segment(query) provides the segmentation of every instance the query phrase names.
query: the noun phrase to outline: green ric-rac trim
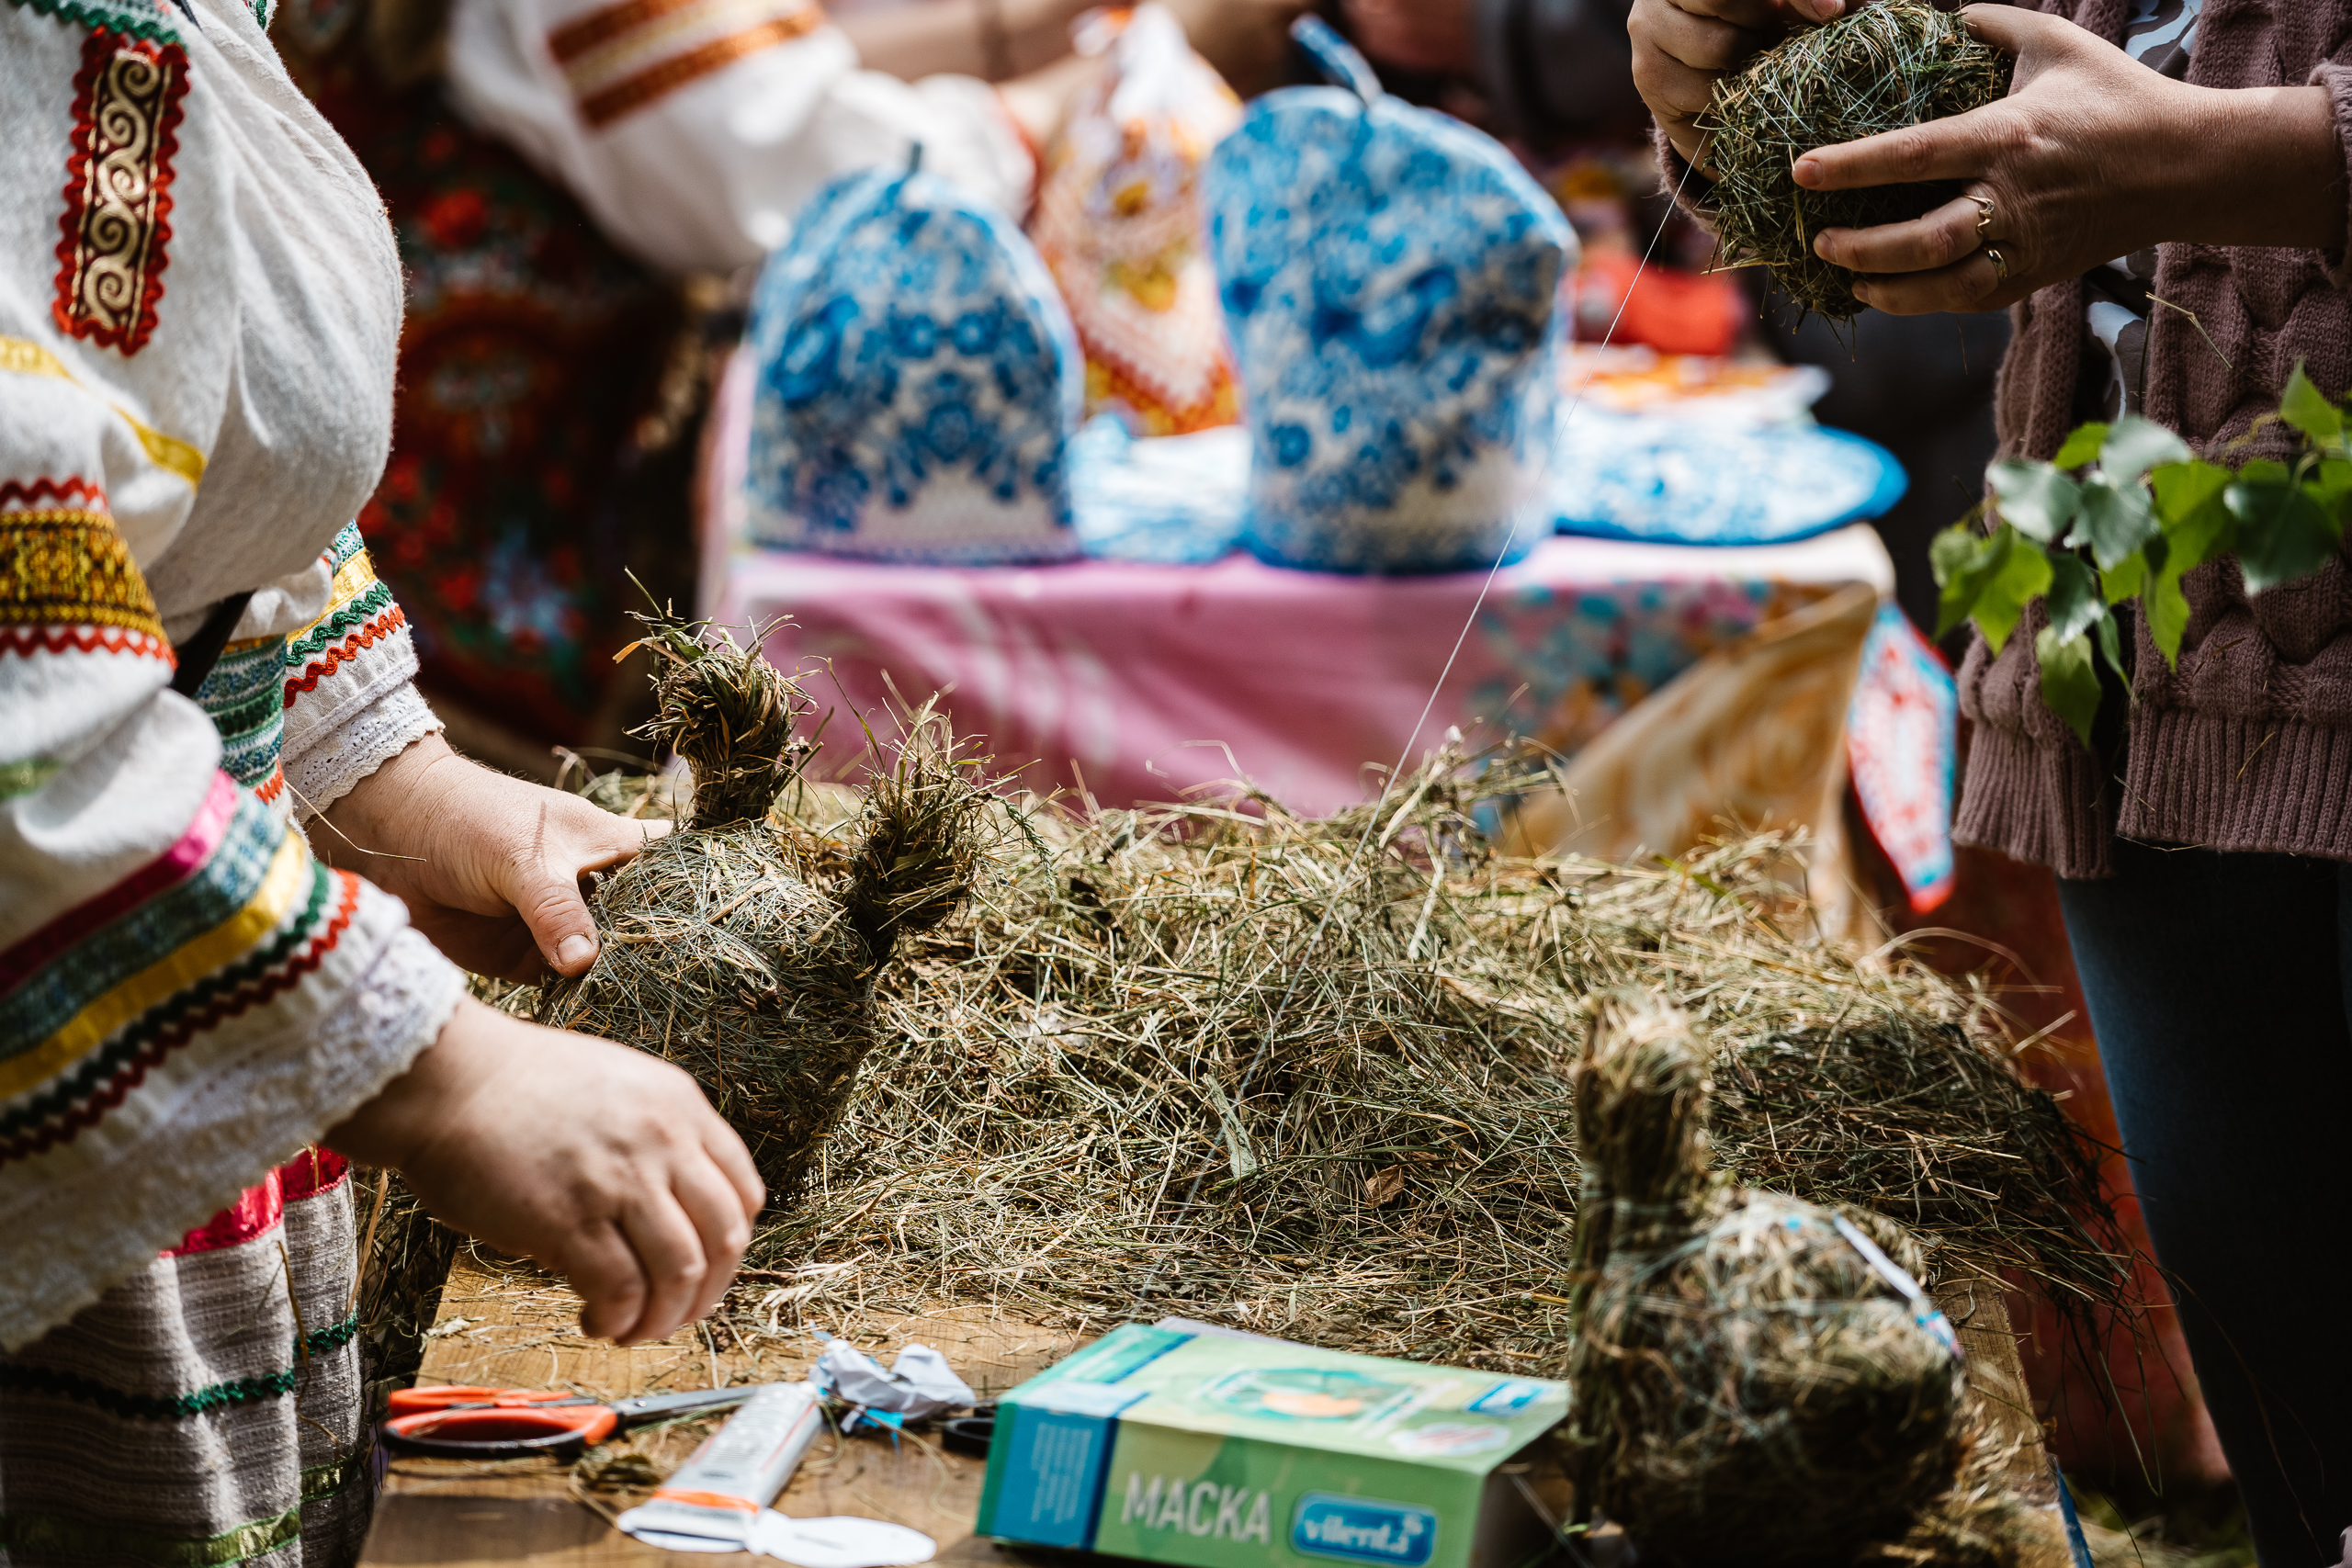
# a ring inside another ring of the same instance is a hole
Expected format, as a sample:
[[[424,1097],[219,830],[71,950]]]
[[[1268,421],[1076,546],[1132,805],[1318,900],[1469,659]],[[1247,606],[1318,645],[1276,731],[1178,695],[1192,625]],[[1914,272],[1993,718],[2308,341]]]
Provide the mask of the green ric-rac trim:
[[[140,6],[84,4],[82,0],[8,0],[8,4],[72,24],[123,33],[161,43],[178,43],[177,31],[160,13]]]
[[[340,641],[351,631],[394,603],[390,586],[379,581],[369,584],[346,604],[332,612],[302,637],[288,641],[284,656],[285,667],[300,671],[307,660]]]
[[[271,1518],[251,1522],[208,1538],[176,1538],[45,1514],[0,1513],[0,1545],[13,1556],[126,1560],[164,1568],[223,1568],[277,1550],[300,1539],[301,1522],[299,1507]]]
[[[173,1420],[189,1418],[213,1410],[294,1393],[300,1382],[300,1365],[273,1372],[217,1383],[174,1396],[130,1393],[84,1376],[35,1366],[0,1362],[0,1392],[43,1394],[76,1399],[125,1419]],[[347,1344],[357,1332],[359,1317],[356,1312],[341,1323],[306,1335],[302,1348],[311,1355],[327,1353]]]

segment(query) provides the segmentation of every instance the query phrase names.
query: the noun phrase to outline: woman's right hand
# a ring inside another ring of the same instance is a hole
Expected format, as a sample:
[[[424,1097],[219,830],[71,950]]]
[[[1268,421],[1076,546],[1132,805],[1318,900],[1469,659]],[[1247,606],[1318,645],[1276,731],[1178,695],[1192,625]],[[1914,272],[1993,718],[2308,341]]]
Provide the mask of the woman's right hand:
[[[530,1024],[468,998],[411,1068],[325,1136],[323,1143],[358,1162],[399,1169],[434,1217],[503,1250],[528,1256],[567,1277],[583,1300],[582,1331],[626,1345],[661,1339],[711,1310],[730,1282],[765,1192],[741,1138],[713,1111],[695,1082],[681,1069],[632,1048]]]
[[[1779,40],[1792,25],[1826,21],[1844,13],[1847,0],[1634,0],[1627,19],[1635,86],[1678,152],[1705,171],[1699,155],[1703,139],[1693,123],[1710,103],[1715,81],[1744,64],[1751,55]]]

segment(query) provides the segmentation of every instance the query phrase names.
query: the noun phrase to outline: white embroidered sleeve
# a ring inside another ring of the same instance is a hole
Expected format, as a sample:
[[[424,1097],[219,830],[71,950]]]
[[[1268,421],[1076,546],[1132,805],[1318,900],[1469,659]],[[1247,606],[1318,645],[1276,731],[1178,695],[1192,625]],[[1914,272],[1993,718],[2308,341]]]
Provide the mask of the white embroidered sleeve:
[[[1017,217],[1027,207],[1035,179],[1035,158],[993,89],[974,78],[939,75],[913,85],[859,68],[854,48],[812,0],[693,0],[655,7],[636,0],[457,0],[449,37],[449,76],[458,107],[565,183],[615,242],[664,272],[729,271],[755,263],[786,239],[798,209],[825,183],[843,173],[903,163],[920,142],[926,167]]]
[[[419,664],[403,615],[387,585],[376,577],[356,525],[345,525],[322,559],[333,583],[325,613],[288,637],[285,647],[283,765],[298,821],[325,810],[358,783],[418,739],[444,728],[412,683]]]
[[[382,457],[398,325],[398,269],[382,209],[346,151],[287,81],[250,11],[232,0],[188,0],[192,9],[120,3],[0,12],[0,1224],[11,1267],[0,1272],[0,1347],[19,1348],[95,1299],[376,1093],[435,1038],[463,993],[463,977],[409,927],[400,901],[316,862],[262,791],[274,774],[284,636],[234,642],[194,701],[174,690],[175,647],[235,593],[266,620],[323,587],[307,563],[374,482]],[[105,178],[68,179],[103,161]]]

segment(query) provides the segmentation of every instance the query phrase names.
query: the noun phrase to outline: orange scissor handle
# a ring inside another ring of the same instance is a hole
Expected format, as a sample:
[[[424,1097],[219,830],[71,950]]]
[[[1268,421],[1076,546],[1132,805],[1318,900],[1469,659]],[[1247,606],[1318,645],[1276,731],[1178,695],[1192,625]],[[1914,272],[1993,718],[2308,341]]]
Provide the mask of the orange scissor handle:
[[[396,1416],[446,1410],[457,1406],[482,1405],[508,1408],[547,1404],[581,1403],[580,1395],[560,1391],[541,1391],[463,1385],[440,1385],[394,1390],[389,1395],[389,1411]]]
[[[585,1403],[549,1407],[519,1402],[512,1404],[454,1409],[431,1409],[396,1416],[383,1424],[382,1430],[397,1448],[447,1457],[500,1458],[536,1454],[573,1455],[612,1435],[619,1416],[609,1405]]]

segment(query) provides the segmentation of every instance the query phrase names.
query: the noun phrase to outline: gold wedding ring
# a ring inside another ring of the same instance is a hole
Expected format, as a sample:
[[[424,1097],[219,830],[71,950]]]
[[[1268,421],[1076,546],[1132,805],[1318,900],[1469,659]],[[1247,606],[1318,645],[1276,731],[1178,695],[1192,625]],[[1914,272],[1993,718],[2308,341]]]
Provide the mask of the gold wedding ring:
[[[2000,250],[1987,245],[1983,253],[1992,265],[1995,271],[1996,287],[2005,286],[2008,280],[2009,273],[2008,265]]]
[[[1989,230],[1995,217],[1996,209],[1995,202],[1989,197],[1972,196],[1968,198],[1976,203],[1980,209],[1980,215],[1975,225],[1975,235],[1981,245],[1989,240]]]

